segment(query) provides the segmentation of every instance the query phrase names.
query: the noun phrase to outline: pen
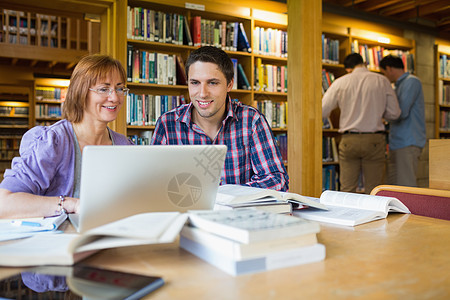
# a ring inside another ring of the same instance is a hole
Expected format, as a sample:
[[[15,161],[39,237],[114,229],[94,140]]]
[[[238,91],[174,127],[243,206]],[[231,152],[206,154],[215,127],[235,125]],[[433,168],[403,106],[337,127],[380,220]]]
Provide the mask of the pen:
[[[41,224],[37,222],[23,221],[17,220],[11,221],[12,225],[19,226],[25,226],[40,227],[41,225]]]

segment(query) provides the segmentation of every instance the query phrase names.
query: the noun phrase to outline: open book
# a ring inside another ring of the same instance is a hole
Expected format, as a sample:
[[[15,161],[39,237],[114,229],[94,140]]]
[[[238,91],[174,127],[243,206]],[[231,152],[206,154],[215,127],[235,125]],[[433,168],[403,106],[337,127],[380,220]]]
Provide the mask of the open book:
[[[51,232],[55,232],[64,221],[66,220],[67,216],[66,214],[61,214],[61,215],[52,217],[48,217],[17,219],[0,219],[0,241],[4,241],[24,238],[39,234]]]
[[[174,242],[187,219],[187,215],[176,212],[165,212],[157,213],[153,212],[134,215],[90,230],[82,234],[57,234],[53,233],[36,235],[30,238],[0,246],[0,266],[24,266],[47,265],[71,265],[84,258],[102,249],[118,247],[150,244],[169,243]]]
[[[294,193],[286,192],[282,192],[274,190],[240,185],[234,185],[231,184],[219,186],[216,198],[216,205],[235,207],[243,207],[244,204],[249,207],[252,203],[256,205],[269,202],[290,203],[295,207],[299,207],[308,206],[326,210],[326,206],[301,195]]]
[[[329,207],[327,211],[311,209],[294,211],[294,215],[305,219],[348,226],[354,226],[376,220],[386,218],[389,212],[410,213],[409,209],[400,201],[396,198],[344,192],[330,191],[324,191],[319,199],[315,200]]]

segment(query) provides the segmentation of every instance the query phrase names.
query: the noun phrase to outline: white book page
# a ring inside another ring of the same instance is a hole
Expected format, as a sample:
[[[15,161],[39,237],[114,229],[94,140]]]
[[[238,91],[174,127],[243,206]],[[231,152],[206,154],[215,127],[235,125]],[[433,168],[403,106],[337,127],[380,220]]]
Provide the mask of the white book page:
[[[136,215],[90,230],[79,239],[74,247],[74,252],[78,252],[118,247],[149,244],[166,243],[173,242],[176,238],[187,220],[187,214],[181,214],[177,212],[145,213]]]
[[[386,217],[386,213],[373,211],[369,210],[364,210],[352,208],[332,206],[328,206],[329,211],[309,210],[302,210],[294,211],[294,215],[301,217],[305,219],[348,226],[353,226]]]
[[[292,200],[292,202],[297,203],[308,206],[324,210],[327,210],[327,208],[324,204],[319,201],[311,200],[312,199],[318,199],[316,198],[309,197],[294,193],[288,192],[280,192],[280,193],[282,197],[285,201],[289,201]]]
[[[332,191],[324,191],[320,198],[320,202],[328,206],[335,206],[368,210],[375,211],[379,211],[387,213],[387,207],[392,198],[387,197],[375,196],[363,194],[351,193]]]
[[[70,245],[80,236],[77,234],[60,234],[50,233],[37,235],[30,238],[0,246],[0,265],[7,266],[24,266],[46,264],[72,264],[72,259],[73,255],[70,251]]]
[[[157,240],[176,219],[181,214],[178,212],[162,212],[160,213],[155,212],[151,213],[144,213],[131,216],[105,225],[93,229],[86,232],[86,235],[106,235],[122,237],[142,239]]]
[[[411,213],[409,209],[399,200],[395,198],[390,198],[392,199],[389,204],[388,207],[388,211],[391,212],[398,212],[407,213]]]
[[[267,200],[266,196],[274,199],[279,192],[273,190],[257,188],[246,186],[228,184],[230,185],[225,185],[219,186],[216,198],[216,202],[220,204],[226,204],[239,203],[248,201],[252,201],[256,200],[260,198],[266,200]]]

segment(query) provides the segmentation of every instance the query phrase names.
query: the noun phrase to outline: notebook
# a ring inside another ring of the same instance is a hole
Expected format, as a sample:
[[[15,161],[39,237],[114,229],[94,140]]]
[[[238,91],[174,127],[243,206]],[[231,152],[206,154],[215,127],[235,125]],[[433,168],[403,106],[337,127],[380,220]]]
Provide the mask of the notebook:
[[[78,214],[69,214],[69,218],[79,232],[84,232],[92,228],[139,213],[146,212],[176,211],[183,212],[194,209],[213,209],[227,150],[225,145],[156,145],[154,146],[87,146],[83,149],[80,192],[80,205]]]

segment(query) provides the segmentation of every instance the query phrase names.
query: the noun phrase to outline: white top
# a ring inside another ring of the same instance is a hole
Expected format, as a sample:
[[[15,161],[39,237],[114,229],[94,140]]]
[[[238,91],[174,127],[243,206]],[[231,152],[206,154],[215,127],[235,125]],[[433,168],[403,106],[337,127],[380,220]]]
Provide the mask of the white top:
[[[353,72],[336,79],[323,96],[322,105],[322,117],[325,118],[329,117],[331,111],[338,107],[340,108],[339,132],[351,131],[354,132],[371,132],[384,131],[385,127],[381,119],[394,120],[398,118],[401,112],[396,95],[387,78],[380,74],[371,72],[364,67],[356,67]]]

